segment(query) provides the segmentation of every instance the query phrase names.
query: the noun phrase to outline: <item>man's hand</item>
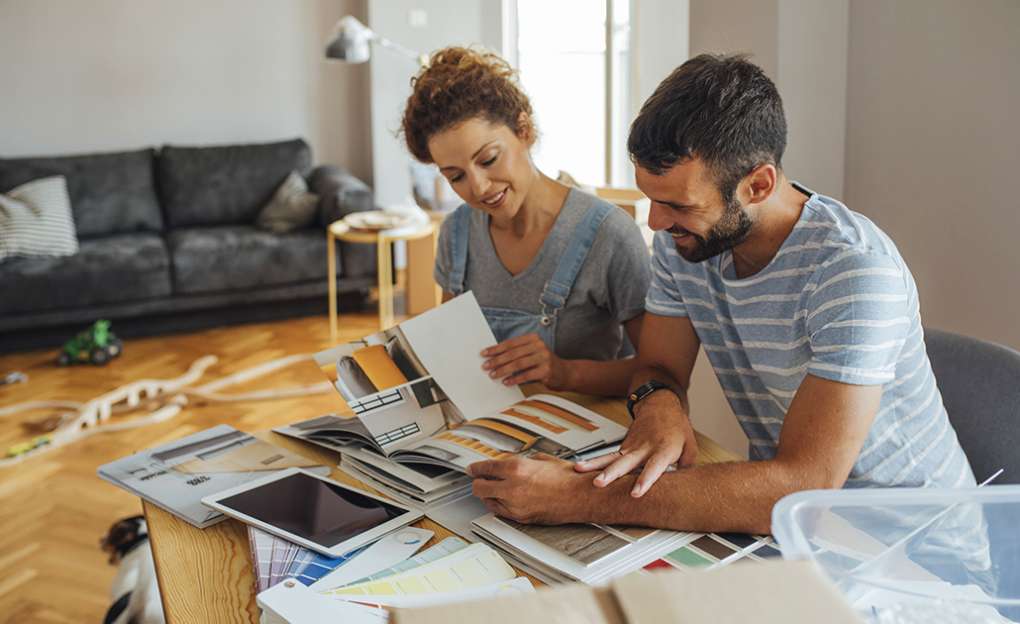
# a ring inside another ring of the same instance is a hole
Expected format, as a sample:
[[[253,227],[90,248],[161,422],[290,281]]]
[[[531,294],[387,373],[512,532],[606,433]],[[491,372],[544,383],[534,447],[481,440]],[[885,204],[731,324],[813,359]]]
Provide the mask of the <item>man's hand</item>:
[[[500,516],[524,523],[545,524],[556,524],[590,521],[588,509],[592,502],[590,481],[590,477],[573,472],[572,463],[539,453],[529,458],[515,458],[477,462],[468,466],[468,474],[474,478],[473,494],[481,500],[490,511]]]
[[[508,386],[537,381],[542,383],[551,390],[566,390],[570,385],[570,369],[569,362],[555,355],[535,332],[509,339],[482,351],[481,354],[486,360],[481,367],[494,379],[501,379],[504,385]]]
[[[593,481],[595,487],[605,487],[620,477],[644,466],[631,492],[632,497],[641,497],[671,465],[678,463],[682,467],[694,464],[698,451],[696,439],[684,406],[677,395],[667,390],[658,390],[639,403],[635,409],[635,418],[618,452],[575,464],[577,472],[588,472],[604,469]]]

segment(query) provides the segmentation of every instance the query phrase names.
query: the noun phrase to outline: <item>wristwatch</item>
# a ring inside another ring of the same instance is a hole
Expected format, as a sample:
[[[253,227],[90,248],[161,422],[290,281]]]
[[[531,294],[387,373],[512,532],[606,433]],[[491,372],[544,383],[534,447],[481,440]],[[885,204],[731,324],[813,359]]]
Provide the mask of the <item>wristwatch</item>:
[[[628,395],[626,407],[632,418],[635,418],[633,409],[636,404],[658,390],[668,390],[675,393],[672,387],[665,383],[655,380],[651,380],[637,388]]]

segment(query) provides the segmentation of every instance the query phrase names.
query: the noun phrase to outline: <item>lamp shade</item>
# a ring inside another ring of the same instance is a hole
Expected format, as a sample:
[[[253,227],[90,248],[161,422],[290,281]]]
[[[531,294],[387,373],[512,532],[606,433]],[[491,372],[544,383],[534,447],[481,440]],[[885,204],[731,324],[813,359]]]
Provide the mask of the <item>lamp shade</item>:
[[[352,16],[344,16],[338,23],[335,36],[326,47],[325,56],[329,58],[336,59],[351,63],[362,63],[368,61],[370,57],[370,43],[376,35],[366,26]]]

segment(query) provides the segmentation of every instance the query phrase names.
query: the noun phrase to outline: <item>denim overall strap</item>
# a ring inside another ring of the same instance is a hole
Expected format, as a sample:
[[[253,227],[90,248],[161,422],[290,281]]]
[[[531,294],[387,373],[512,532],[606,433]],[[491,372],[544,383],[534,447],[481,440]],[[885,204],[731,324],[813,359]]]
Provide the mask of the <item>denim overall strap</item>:
[[[452,222],[450,241],[451,257],[451,266],[447,285],[451,294],[455,296],[463,293],[465,289],[465,282],[469,241],[470,237],[470,223],[471,209],[469,205],[462,203],[449,218]]]
[[[608,203],[597,202],[586,214],[580,223],[576,226],[552,276],[543,289],[540,300],[542,307],[541,324],[547,326],[551,324],[565,304],[577,277],[594,242],[601,224],[616,207]]]

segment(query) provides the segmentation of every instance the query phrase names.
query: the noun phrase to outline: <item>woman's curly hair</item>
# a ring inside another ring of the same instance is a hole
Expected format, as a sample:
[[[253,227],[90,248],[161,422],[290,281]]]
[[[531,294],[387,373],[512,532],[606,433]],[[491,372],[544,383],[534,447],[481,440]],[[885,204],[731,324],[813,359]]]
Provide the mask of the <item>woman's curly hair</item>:
[[[481,117],[491,122],[505,124],[519,137],[531,139],[536,135],[532,120],[532,109],[529,100],[517,82],[516,73],[507,62],[494,53],[460,47],[448,47],[432,53],[429,64],[412,79],[412,93],[407,102],[402,121],[402,133],[412,156],[424,163],[433,163],[427,143],[432,136],[469,119]]]

